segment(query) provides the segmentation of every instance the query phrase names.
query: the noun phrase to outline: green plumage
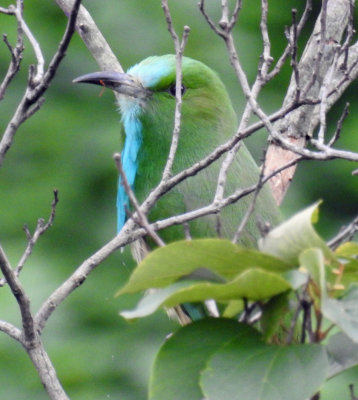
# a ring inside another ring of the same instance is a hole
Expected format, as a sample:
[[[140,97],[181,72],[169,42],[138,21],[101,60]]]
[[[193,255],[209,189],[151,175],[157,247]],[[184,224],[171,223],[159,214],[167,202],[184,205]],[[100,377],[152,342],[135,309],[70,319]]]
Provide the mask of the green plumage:
[[[176,70],[176,60],[174,54],[157,57],[150,57],[128,70],[127,74],[112,72],[100,72],[82,76],[74,81],[103,85],[120,93],[119,105],[122,118],[122,135],[123,141],[122,158],[123,168],[128,180],[140,202],[144,200],[153,188],[160,182],[171,144],[174,124]],[[177,173],[191,166],[208,155],[218,146],[224,143],[235,134],[237,127],[237,119],[225,87],[216,73],[200,62],[184,57],[182,61],[182,81],[183,85],[181,127],[179,141],[172,172]],[[149,221],[152,222],[201,208],[212,203],[224,154],[221,158],[196,175],[185,180],[161,197],[149,213]],[[232,238],[248,208],[252,199],[252,194],[221,210],[220,214],[206,216],[189,222],[189,231],[192,238],[217,236],[219,230],[222,237]],[[268,222],[274,226],[279,220],[279,213],[268,186],[262,189],[257,200],[255,208],[240,238],[240,244],[254,248],[260,235],[256,221]],[[243,143],[229,170],[225,188],[225,196],[230,195],[239,188],[244,188],[257,184],[259,177],[259,169]],[[120,179],[117,198],[118,218],[118,231],[122,228],[126,217],[125,210],[130,205]],[[195,308],[191,305],[175,308],[181,323],[188,323],[188,314],[192,320],[203,316],[203,306]],[[174,226],[158,233],[166,243],[184,238],[184,227]],[[137,241],[132,247],[133,256],[138,262],[145,256],[147,249],[142,241]]]
[[[187,58],[183,58],[182,72],[183,76],[182,83],[186,89],[182,97],[182,113],[180,137],[174,164],[173,173],[177,173],[205,157],[217,147],[233,136],[237,127],[237,119],[225,87],[216,73],[200,62]],[[135,67],[132,76],[141,81],[141,67],[151,64],[154,72],[156,65],[165,64],[167,72],[155,84],[146,86],[150,91],[142,104],[137,116],[142,124],[142,144],[138,156],[138,167],[134,188],[137,197],[141,202],[159,182],[166,162],[172,137],[175,103],[175,97],[169,91],[175,85],[176,73],[175,56],[170,55],[159,57],[150,57]],[[149,219],[153,221],[202,207],[210,203],[215,192],[222,157],[208,168],[183,182],[159,200],[150,213]],[[246,147],[242,145],[236,158],[230,169],[224,194],[229,195],[239,187],[244,188],[258,182],[259,170]],[[260,233],[256,223],[257,219],[275,224],[278,220],[278,211],[268,187],[265,187],[258,199],[256,208],[240,240],[243,245],[254,246]],[[225,208],[220,215],[222,233],[223,237],[232,237],[247,209],[251,195],[233,205]],[[209,216],[190,222],[190,232],[193,237],[217,236],[217,216]],[[184,228],[176,226],[160,233],[166,242],[184,238]],[[126,99],[120,102],[120,106],[124,112],[137,105],[137,99]],[[123,101],[127,104],[123,108]]]

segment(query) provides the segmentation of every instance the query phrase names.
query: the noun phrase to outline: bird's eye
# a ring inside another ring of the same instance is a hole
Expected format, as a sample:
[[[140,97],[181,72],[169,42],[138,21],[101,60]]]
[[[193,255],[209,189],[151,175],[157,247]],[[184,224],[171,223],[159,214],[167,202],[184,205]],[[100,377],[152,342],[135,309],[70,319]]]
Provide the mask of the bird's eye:
[[[176,85],[174,84],[169,87],[168,92],[173,96],[175,96],[176,92]],[[186,88],[182,83],[181,88],[181,95],[182,95],[186,92]]]

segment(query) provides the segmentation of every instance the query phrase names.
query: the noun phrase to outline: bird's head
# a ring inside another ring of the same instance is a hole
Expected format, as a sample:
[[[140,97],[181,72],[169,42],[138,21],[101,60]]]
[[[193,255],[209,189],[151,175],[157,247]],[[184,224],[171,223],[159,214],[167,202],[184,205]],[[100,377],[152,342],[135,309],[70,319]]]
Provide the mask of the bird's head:
[[[173,119],[173,112],[175,104],[176,82],[176,59],[175,55],[151,56],[150,57],[133,66],[125,73],[105,71],[92,73],[75,78],[74,83],[87,83],[99,85],[111,89],[120,94],[119,99],[119,104],[122,116],[127,117],[133,116],[140,118],[144,115],[160,113],[163,118],[163,112],[168,112],[168,118]],[[182,108],[182,119],[190,118],[192,120],[197,117],[201,120],[210,119],[227,119],[229,114],[232,120],[233,113],[231,103],[223,84],[217,74],[203,63],[183,56],[182,63],[182,85],[181,90],[183,103]]]

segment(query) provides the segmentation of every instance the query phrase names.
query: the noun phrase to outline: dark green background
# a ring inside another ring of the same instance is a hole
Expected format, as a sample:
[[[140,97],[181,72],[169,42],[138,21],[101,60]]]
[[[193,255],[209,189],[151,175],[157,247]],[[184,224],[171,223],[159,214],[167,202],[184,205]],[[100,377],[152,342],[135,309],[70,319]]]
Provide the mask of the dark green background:
[[[25,223],[33,230],[38,217],[48,217],[54,187],[59,190],[60,197],[55,224],[38,243],[21,276],[32,302],[32,309],[37,310],[42,301],[85,259],[114,236],[116,227],[115,201],[117,180],[112,154],[119,149],[119,117],[112,93],[108,90],[99,98],[99,88],[73,85],[71,81],[76,76],[99,69],[77,35],[76,35],[52,85],[46,95],[46,102],[40,111],[21,127],[0,171],[0,241],[15,266],[27,244],[22,228]],[[129,324],[118,317],[118,310],[132,306],[136,299],[131,296],[114,300],[113,294],[129,276],[131,265],[128,254],[117,252],[92,273],[84,285],[74,292],[53,314],[44,332],[44,342],[66,390],[72,399],[113,399],[140,400],[146,398],[146,386],[150,367],[157,348],[176,326],[161,312],[152,317]],[[173,45],[166,26],[159,0],[90,0],[84,2],[125,68],[150,55],[173,52]],[[353,178],[350,172],[358,166],[341,160],[327,163],[306,162],[300,166],[282,207],[284,215],[288,215],[319,199],[324,199],[319,228],[322,235],[328,239],[358,211],[357,177]],[[218,71],[228,88],[239,115],[244,106],[243,97],[229,63],[223,42],[209,28],[197,9],[197,0],[170,1],[175,25],[180,33],[184,23],[192,28],[185,54],[203,61]],[[19,345],[0,333],[0,397],[10,400],[47,399],[27,356]],[[67,20],[53,1],[25,1],[25,16],[28,24],[41,45],[47,62],[53,56]],[[260,4],[258,0],[246,0],[235,33],[240,56],[251,83],[255,77],[261,48],[260,34],[258,28]],[[290,24],[292,7],[302,8],[302,0],[272,0],[270,4],[270,29],[273,56],[277,59],[285,45],[284,26]],[[329,115],[329,132],[333,132],[346,100],[351,102],[351,114],[345,123],[339,147],[357,150],[356,84],[354,85]],[[32,50],[27,41],[22,70],[12,84],[0,109],[0,132],[4,129],[25,89],[28,64],[35,62]],[[280,107],[290,76],[290,68],[286,65],[280,76],[265,89],[259,100],[267,113]],[[8,288],[0,288],[0,318],[19,324],[18,310]],[[15,22],[12,17],[0,15],[1,33],[6,32],[11,42],[15,42]],[[260,158],[265,140],[265,132],[260,132],[247,141],[256,158]],[[5,45],[0,43],[0,76],[4,75],[8,65],[9,55]],[[209,0],[208,10],[214,18],[219,16],[219,1]],[[340,385],[340,400],[348,399],[348,389]],[[308,26],[300,43],[301,47],[310,31]],[[316,1],[311,24],[320,4]],[[0,6],[6,7],[10,2],[0,0]],[[338,399],[327,395],[324,400]]]

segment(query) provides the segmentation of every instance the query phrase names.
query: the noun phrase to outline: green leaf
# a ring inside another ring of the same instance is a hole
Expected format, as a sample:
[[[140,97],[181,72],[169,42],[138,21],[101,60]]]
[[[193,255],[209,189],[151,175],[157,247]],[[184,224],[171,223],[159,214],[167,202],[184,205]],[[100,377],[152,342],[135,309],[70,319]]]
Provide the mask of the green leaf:
[[[208,359],[215,351],[234,337],[241,337],[246,336],[255,337],[258,342],[259,335],[255,330],[247,326],[228,319],[205,319],[186,326],[175,333],[164,343],[157,355],[152,372],[149,389],[149,400],[181,400],[185,399],[196,400],[201,400],[203,396],[199,386],[199,378],[200,372],[204,369]]]
[[[279,258],[292,265],[297,265],[300,253],[305,250],[312,247],[319,248],[323,251],[325,258],[331,261],[335,261],[334,255],[323,240],[318,235],[314,229],[312,224],[317,221],[318,213],[318,207],[319,203],[316,203],[298,213],[272,230],[263,238],[259,242],[259,248],[262,252],[270,254]]]
[[[264,305],[263,310],[262,316],[260,320],[260,324],[265,340],[270,339],[278,330],[283,321],[287,315],[290,309],[289,304],[289,296],[287,292],[275,296],[272,298]]]
[[[130,293],[136,292],[150,288],[158,288],[167,286],[181,278],[201,269],[211,270],[218,279],[227,280],[231,280],[239,274],[251,268],[258,268],[272,272],[282,273],[292,268],[284,262],[269,255],[261,253],[255,250],[248,250],[240,247],[227,240],[217,239],[199,239],[190,241],[178,241],[157,249],[149,254],[137,267],[132,274],[129,281],[117,294]]]
[[[311,248],[304,251],[300,254],[299,259],[300,268],[308,272],[312,279],[317,285],[320,288],[321,292],[325,293],[326,289],[325,266],[324,261],[324,255],[321,249],[317,248]]]
[[[357,283],[358,281],[358,260],[356,259],[351,259],[345,264],[343,264],[344,266],[343,274],[340,283],[347,287],[352,283]]]
[[[199,302],[208,299],[213,299],[219,301],[226,301],[235,299],[246,298],[255,301],[266,299],[291,288],[288,282],[278,274],[271,273],[257,268],[253,268],[244,272],[230,282],[224,284],[208,283],[210,282],[197,283],[191,286],[179,290],[165,301],[165,305],[169,307],[185,302]]]
[[[358,365],[358,343],[353,342],[348,336],[341,332],[340,333],[333,335],[329,340],[327,347],[327,351],[329,363],[329,367],[327,377],[329,379],[345,370],[357,365]]]
[[[335,254],[338,256],[345,257],[345,258],[356,257],[358,254],[358,243],[352,242],[347,242],[345,243],[344,243],[335,250]]]
[[[251,338],[240,338],[239,340],[235,339],[218,350],[212,358],[202,376],[201,383],[206,400],[306,400],[317,391],[325,379],[328,362],[324,347],[320,345],[304,345],[278,346],[266,345]]]
[[[125,310],[120,312],[120,315],[124,318],[128,319],[132,319],[141,318],[150,315],[159,309],[171,295],[179,290],[193,284],[189,281],[181,281],[167,287],[167,288],[151,290],[145,293],[137,305],[135,309],[131,310]]]
[[[233,300],[229,302],[224,311],[222,315],[223,317],[227,318],[231,318],[239,314],[244,308],[244,304],[243,300]]]
[[[297,290],[308,282],[309,276],[307,273],[297,270],[293,270],[286,272],[282,275],[290,284],[293,290]]]
[[[283,292],[291,288],[290,284],[282,277],[277,274],[268,272],[257,268],[253,268],[242,273],[230,282],[222,284],[207,282],[180,281],[175,283],[164,289],[158,289],[144,296],[133,311],[124,311],[120,314],[126,318],[137,318],[149,315],[162,305],[169,308],[183,303],[196,302],[201,302],[208,299],[213,299],[220,302],[245,298],[256,301],[266,299]]]
[[[323,295],[322,302],[322,312],[325,317],[335,324],[348,336],[355,342],[358,343],[358,285],[352,285],[344,296],[340,300],[329,298]]]

